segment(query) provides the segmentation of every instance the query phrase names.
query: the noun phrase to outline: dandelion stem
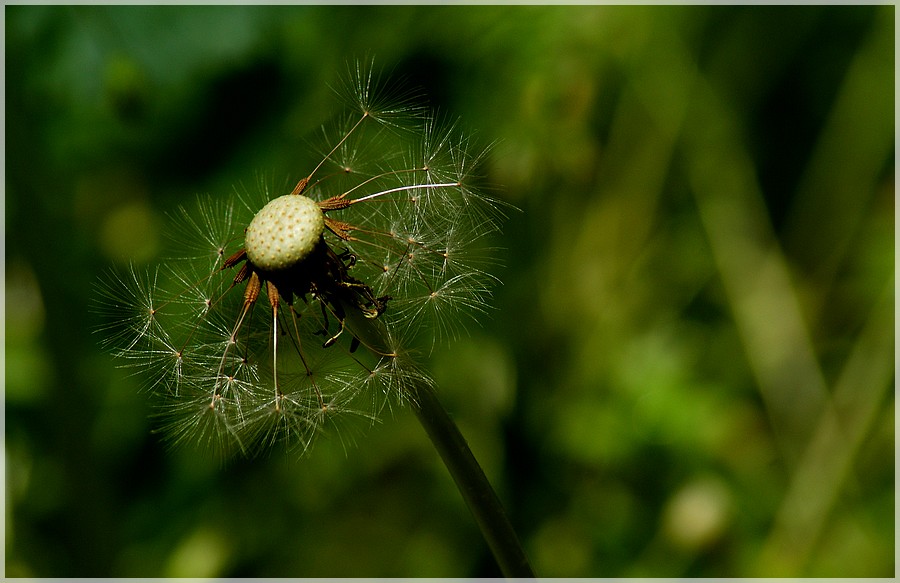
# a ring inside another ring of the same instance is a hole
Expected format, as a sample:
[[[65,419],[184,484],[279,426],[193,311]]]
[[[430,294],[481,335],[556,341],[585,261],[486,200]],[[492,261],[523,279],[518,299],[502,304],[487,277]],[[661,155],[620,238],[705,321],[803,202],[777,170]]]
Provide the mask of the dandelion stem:
[[[430,387],[420,385],[412,405],[419,420],[441,457],[474,517],[504,576],[510,578],[535,578],[534,574],[501,503],[459,429]]]
[[[413,381],[416,385],[408,387],[411,405],[417,417],[439,454],[476,521],[504,576],[508,578],[535,578],[521,545],[500,501],[458,427],[437,397],[430,383]],[[397,358],[396,352],[392,350],[386,328],[377,320],[360,316],[359,311],[347,309],[347,321],[351,326],[351,331],[371,353],[379,357]]]

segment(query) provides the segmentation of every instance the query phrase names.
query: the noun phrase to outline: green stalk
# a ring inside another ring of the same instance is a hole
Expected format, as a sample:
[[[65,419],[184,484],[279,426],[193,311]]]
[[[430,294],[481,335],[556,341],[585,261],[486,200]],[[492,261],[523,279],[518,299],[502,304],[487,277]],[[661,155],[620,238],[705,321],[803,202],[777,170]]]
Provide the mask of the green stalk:
[[[504,576],[508,578],[535,578],[518,538],[497,496],[459,429],[439,400],[432,387],[426,382],[419,382],[411,391],[410,399],[413,410],[438,452],[475,519]],[[361,317],[359,311],[347,308],[345,324],[349,325],[355,337],[374,354],[379,357],[396,357],[392,349],[387,330],[379,320]]]
[[[531,578],[535,577],[517,537],[496,494],[457,426],[439,400],[431,387],[424,386],[419,388],[411,405],[419,420],[441,457],[474,517],[504,576],[510,578]]]

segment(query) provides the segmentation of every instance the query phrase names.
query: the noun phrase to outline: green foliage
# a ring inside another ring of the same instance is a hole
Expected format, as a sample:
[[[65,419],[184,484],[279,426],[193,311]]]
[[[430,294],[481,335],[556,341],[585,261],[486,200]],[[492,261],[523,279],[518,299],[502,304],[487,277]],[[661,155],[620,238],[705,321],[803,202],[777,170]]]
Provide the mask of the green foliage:
[[[399,408],[375,427],[348,421],[335,438],[320,440],[305,460],[281,453],[223,466],[186,446],[170,453],[152,430],[139,379],[116,367],[91,331],[101,322],[89,308],[97,277],[109,263],[151,262],[166,248],[166,214],[205,195],[213,206],[258,183],[292,185],[322,157],[309,141],[331,115],[347,62],[370,53],[407,86],[421,86],[433,106],[460,118],[495,148],[485,160],[485,184],[502,186],[491,194],[523,209],[483,244],[505,248],[495,309],[467,336],[431,352],[430,367],[444,398],[504,502],[539,576],[891,576],[894,572],[894,7],[529,6],[141,7],[8,6],[6,14],[6,348],[7,576],[472,576],[497,574],[451,481],[409,412]]]

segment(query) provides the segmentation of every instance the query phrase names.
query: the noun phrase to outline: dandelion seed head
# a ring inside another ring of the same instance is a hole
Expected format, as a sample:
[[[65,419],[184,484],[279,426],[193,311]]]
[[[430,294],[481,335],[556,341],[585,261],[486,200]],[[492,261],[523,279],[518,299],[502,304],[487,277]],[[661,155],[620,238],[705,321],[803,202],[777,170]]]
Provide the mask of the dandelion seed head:
[[[100,286],[101,310],[109,319],[101,331],[122,364],[147,377],[146,388],[159,399],[162,430],[171,444],[202,443],[222,452],[255,453],[278,444],[305,452],[328,427],[347,430],[351,419],[375,422],[382,413],[415,399],[418,391],[432,384],[429,375],[417,365],[416,350],[433,350],[438,343],[459,337],[470,323],[479,323],[489,311],[497,251],[487,243],[504,219],[503,205],[485,195],[476,182],[478,165],[487,150],[477,150],[458,122],[430,115],[408,98],[414,95],[387,83],[365,62],[353,67],[339,92],[347,96],[351,111],[322,128],[319,164],[297,171],[302,178],[292,192],[289,184],[234,191],[237,197],[199,197],[197,205],[180,207],[168,232],[174,251],[157,266],[146,271],[133,268],[115,274]]]

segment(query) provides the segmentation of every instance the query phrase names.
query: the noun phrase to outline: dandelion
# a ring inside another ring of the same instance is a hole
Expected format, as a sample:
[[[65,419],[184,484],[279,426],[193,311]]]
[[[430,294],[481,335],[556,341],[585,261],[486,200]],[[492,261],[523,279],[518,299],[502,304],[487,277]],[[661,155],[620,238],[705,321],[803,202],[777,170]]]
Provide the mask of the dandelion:
[[[102,329],[104,341],[125,366],[133,367],[160,402],[161,429],[172,444],[201,443],[220,452],[252,454],[281,443],[305,452],[325,429],[344,417],[361,417],[374,422],[385,407],[411,403],[440,449],[440,438],[456,449],[466,444],[454,426],[432,433],[450,418],[437,406],[430,377],[414,362],[413,346],[434,346],[461,333],[464,318],[476,319],[486,312],[495,278],[490,272],[493,255],[483,242],[500,227],[504,207],[478,189],[476,172],[485,150],[473,150],[471,140],[456,124],[436,117],[381,82],[369,63],[355,65],[339,90],[354,107],[321,133],[326,142],[320,161],[289,190],[237,191],[232,199],[200,198],[195,206],[178,209],[170,233],[179,252],[145,273],[133,267],[114,273],[100,284],[100,309],[109,319]],[[468,473],[475,472],[491,491],[473,457]]]

